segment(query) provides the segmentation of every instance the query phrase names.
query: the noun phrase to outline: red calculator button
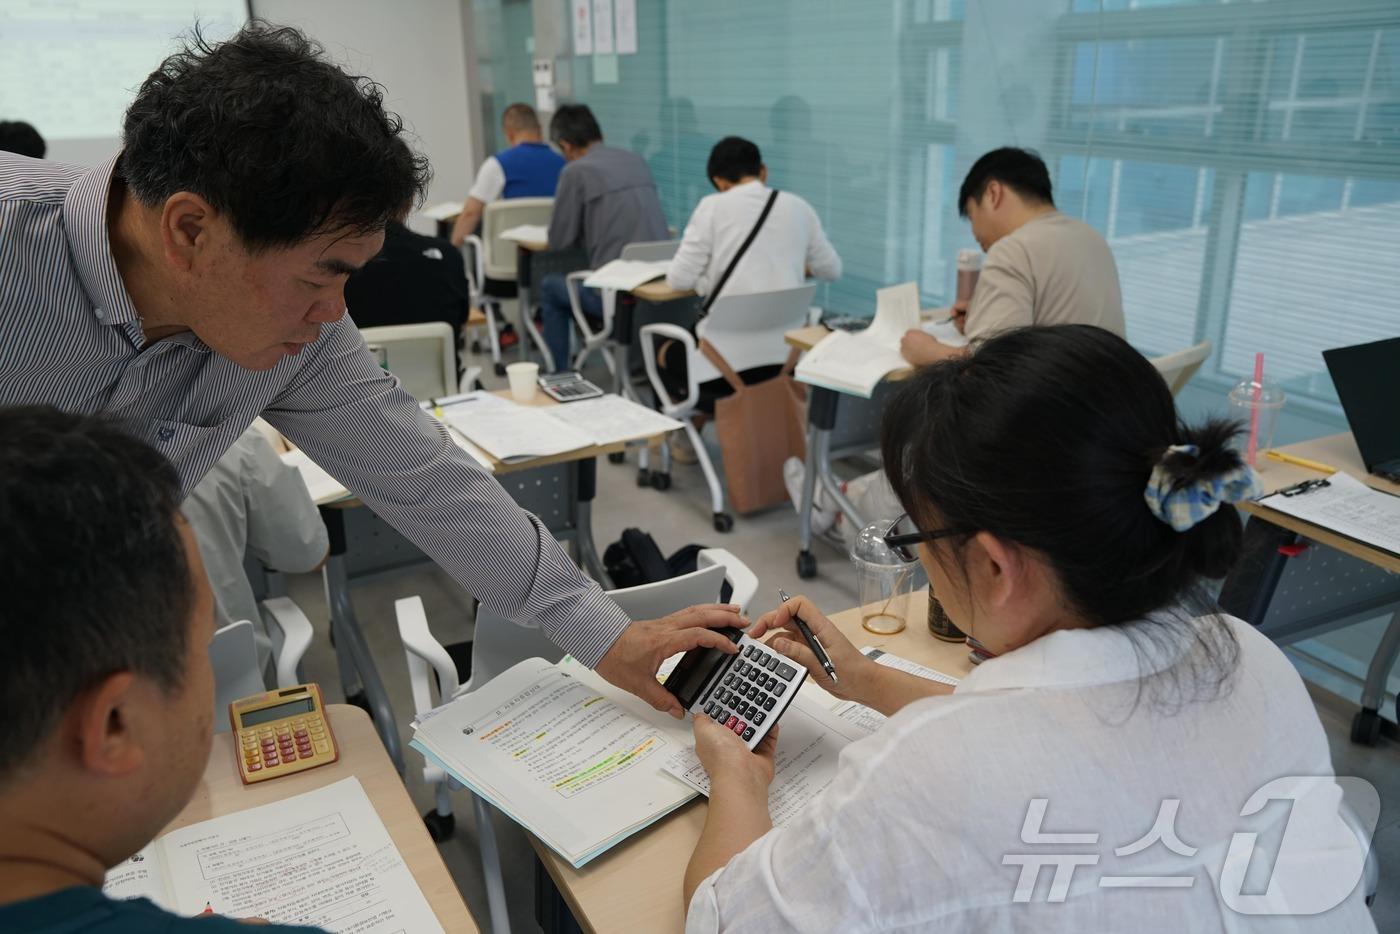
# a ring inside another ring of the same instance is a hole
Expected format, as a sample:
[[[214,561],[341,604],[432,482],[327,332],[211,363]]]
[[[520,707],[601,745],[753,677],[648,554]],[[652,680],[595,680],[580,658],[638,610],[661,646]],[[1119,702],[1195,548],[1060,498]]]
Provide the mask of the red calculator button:
[[[742,734],[747,727],[747,725],[744,721],[740,720],[730,727],[737,734]]]
[[[294,731],[294,735],[299,738],[304,738],[308,736],[308,731],[304,728],[300,728]]]
[[[262,769],[263,768],[262,764],[253,762],[246,764],[246,768],[248,772],[254,772]]]
[[[738,722],[738,718],[731,715],[728,719],[725,725],[727,728],[732,730]]]

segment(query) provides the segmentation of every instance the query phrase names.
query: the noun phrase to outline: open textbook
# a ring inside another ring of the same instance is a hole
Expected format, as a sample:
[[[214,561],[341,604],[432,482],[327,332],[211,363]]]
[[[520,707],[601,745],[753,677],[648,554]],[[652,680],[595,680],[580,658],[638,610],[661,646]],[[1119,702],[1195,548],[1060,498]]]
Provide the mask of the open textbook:
[[[605,264],[584,280],[584,285],[593,288],[607,288],[622,291],[628,291],[645,283],[666,275],[670,265],[670,260],[654,261],[639,261],[618,259]]]
[[[878,290],[876,312],[870,327],[858,333],[834,330],[806,353],[796,366],[795,375],[799,381],[869,398],[880,381],[889,373],[910,366],[900,353],[900,342],[905,333],[920,326],[918,286],[911,282]]]
[[[563,453],[594,445],[603,445],[649,437],[683,427],[680,422],[613,394],[561,405],[543,406],[521,405],[491,393],[473,392],[442,401],[442,418],[451,428],[473,444],[504,462]]]
[[[357,934],[395,934],[399,932],[439,932],[443,930],[358,780],[353,776],[307,793],[193,824],[162,836],[108,873],[102,891],[116,899],[143,897],[176,914],[194,917],[208,912],[233,918],[260,918],[275,924],[311,926]]]
[[[521,662],[482,687],[420,717],[411,746],[530,831],[577,868],[710,788],[708,778],[694,752],[692,724],[663,715],[568,657],[556,665],[537,658]],[[770,811],[777,825],[789,820],[834,780],[842,748],[874,731],[884,719],[877,712],[804,688],[784,714],[780,726],[774,781],[769,792]],[[863,649],[881,663],[946,682],[953,679],[875,649]]]

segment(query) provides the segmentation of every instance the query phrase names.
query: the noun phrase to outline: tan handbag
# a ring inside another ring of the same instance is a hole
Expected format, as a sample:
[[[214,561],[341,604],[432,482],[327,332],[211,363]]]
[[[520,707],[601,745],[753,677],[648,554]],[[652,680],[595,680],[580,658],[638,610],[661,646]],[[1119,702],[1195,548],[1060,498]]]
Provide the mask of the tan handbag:
[[[716,431],[722,454],[730,504],[737,513],[745,514],[788,501],[783,478],[783,464],[788,457],[805,458],[805,390],[791,377],[800,352],[792,349],[780,373],[773,378],[748,386],[712,345],[702,339],[698,348],[720,372],[733,390],[733,394],[715,402]]]

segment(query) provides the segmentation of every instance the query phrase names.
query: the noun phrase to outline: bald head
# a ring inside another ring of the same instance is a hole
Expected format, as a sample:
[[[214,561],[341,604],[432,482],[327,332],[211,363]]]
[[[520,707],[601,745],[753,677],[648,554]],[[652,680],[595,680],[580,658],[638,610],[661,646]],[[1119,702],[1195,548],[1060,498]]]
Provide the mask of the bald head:
[[[503,129],[508,141],[512,145],[521,142],[541,140],[542,132],[538,118],[533,108],[523,103],[514,103],[507,107],[502,116]]]

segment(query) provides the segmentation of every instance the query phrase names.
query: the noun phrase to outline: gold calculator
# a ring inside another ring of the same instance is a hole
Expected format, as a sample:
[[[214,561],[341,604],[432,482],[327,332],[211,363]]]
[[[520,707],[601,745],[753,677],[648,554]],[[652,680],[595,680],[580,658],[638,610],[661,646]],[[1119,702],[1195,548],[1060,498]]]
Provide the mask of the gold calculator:
[[[309,683],[252,696],[230,703],[229,714],[236,745],[239,774],[244,784],[250,784],[332,763],[338,759],[338,746],[323,711],[324,707],[318,684]]]

